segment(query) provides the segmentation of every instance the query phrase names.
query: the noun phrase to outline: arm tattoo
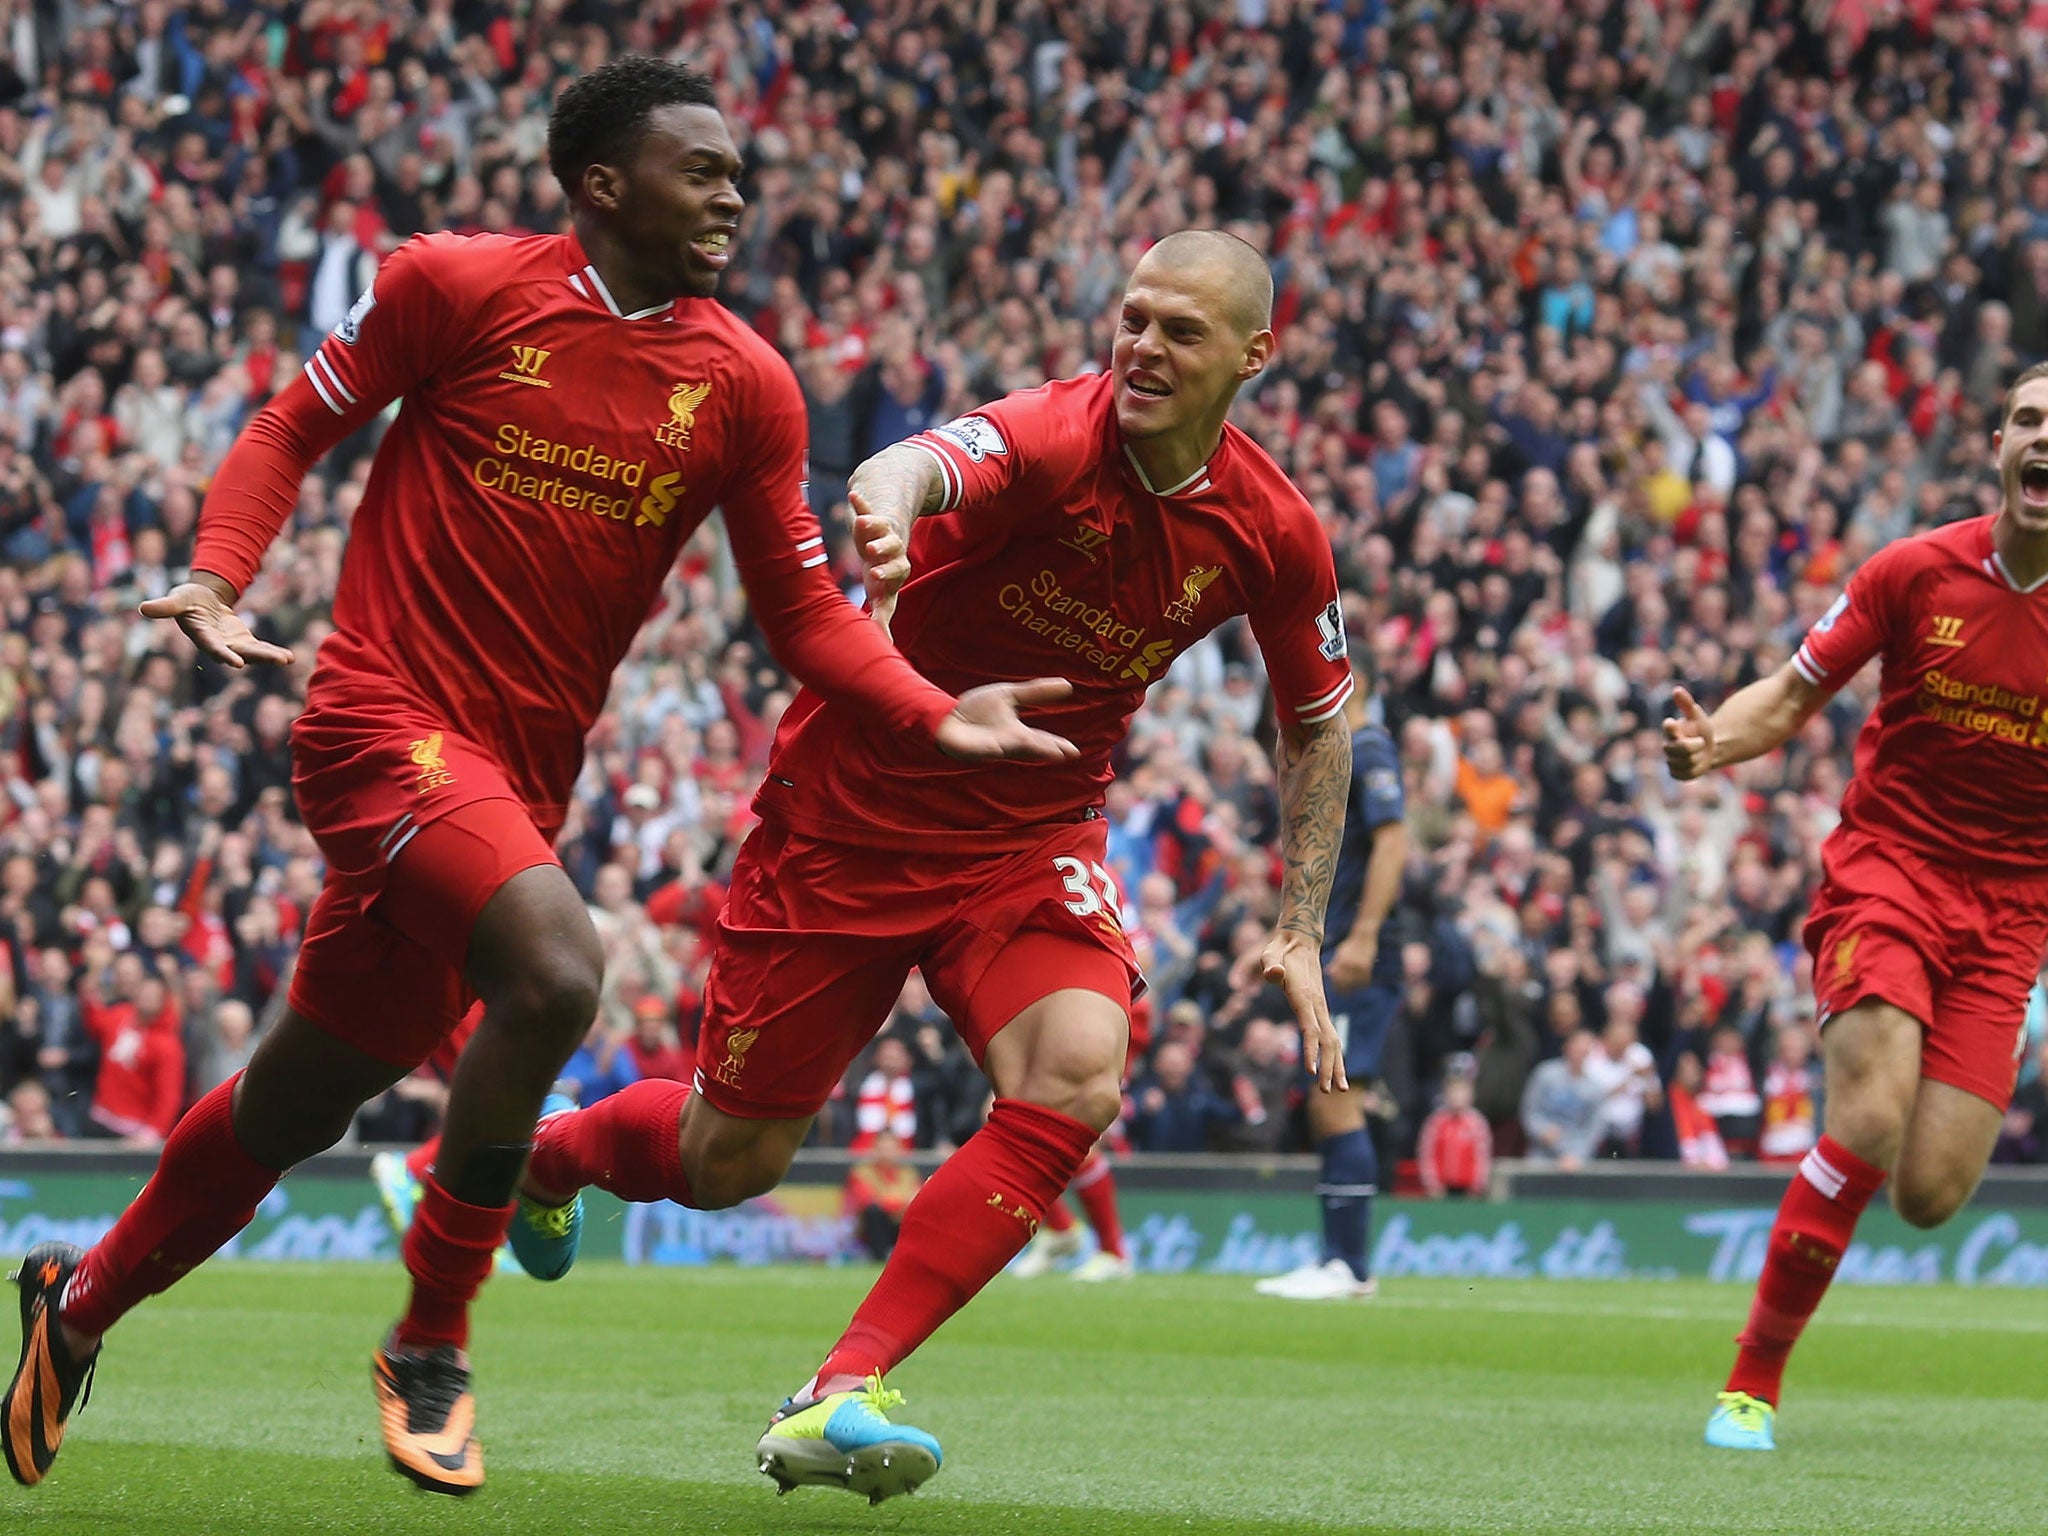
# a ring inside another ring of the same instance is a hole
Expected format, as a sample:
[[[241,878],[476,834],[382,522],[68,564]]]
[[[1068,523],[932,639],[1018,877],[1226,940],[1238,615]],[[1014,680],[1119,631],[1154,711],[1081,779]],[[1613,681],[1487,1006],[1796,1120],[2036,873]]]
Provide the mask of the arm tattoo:
[[[1352,766],[1348,724],[1342,716],[1321,723],[1282,728],[1276,750],[1282,818],[1281,838],[1284,867],[1280,929],[1294,931],[1320,944],[1342,836]]]
[[[849,493],[858,491],[873,509],[886,512],[901,509],[906,516],[902,532],[906,539],[917,518],[939,512],[944,498],[944,481],[938,465],[929,453],[899,443],[858,464],[849,480]]]

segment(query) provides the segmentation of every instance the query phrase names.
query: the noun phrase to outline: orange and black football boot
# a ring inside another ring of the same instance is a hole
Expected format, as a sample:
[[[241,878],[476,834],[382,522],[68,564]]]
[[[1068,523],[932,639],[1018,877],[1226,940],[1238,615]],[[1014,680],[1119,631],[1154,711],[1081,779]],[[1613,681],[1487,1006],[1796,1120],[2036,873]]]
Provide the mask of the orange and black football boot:
[[[457,1496],[467,1495],[482,1485],[484,1477],[482,1447],[474,1437],[475,1405],[470,1389],[467,1355],[451,1344],[424,1353],[398,1348],[388,1339],[373,1360],[373,1375],[380,1412],[383,1440],[394,1469],[425,1490]]]
[[[30,1249],[11,1278],[19,1286],[23,1341],[19,1363],[0,1406],[0,1437],[8,1470],[17,1482],[32,1487],[47,1475],[58,1451],[70,1413],[88,1391],[99,1349],[83,1360],[74,1359],[65,1344],[56,1316],[57,1303],[85,1253],[69,1243],[47,1242]]]

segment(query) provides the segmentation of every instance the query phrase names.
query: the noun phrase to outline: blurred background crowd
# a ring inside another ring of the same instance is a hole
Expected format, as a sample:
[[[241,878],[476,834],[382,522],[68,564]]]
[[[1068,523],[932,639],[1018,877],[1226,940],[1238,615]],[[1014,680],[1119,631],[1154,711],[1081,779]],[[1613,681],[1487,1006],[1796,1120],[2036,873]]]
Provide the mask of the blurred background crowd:
[[[1988,441],[2006,379],[2048,351],[2048,14],[2026,0],[1499,0],[1455,7],[1428,0],[785,0],[201,0],[0,0],[0,1141],[99,1135],[155,1144],[188,1099],[239,1068],[280,1001],[321,863],[290,807],[287,735],[319,640],[376,429],[323,463],[245,607],[300,658],[288,671],[229,675],[133,611],[185,568],[208,478],[232,439],[406,238],[424,230],[556,230],[565,206],[543,158],[548,107],[562,84],[622,48],[683,56],[712,74],[748,164],[745,239],[723,297],[787,353],[811,406],[812,493],[857,597],[842,494],[862,457],[1000,393],[1103,365],[1123,277],[1151,239],[1188,224],[1229,228],[1270,256],[1280,354],[1236,416],[1294,477],[1330,531],[1354,650],[1375,656],[1405,781],[1412,852],[1400,906],[1401,1013],[1376,1096],[1386,1150],[1407,1155],[1441,1097],[1486,1119],[1496,1151],[1556,1159],[1797,1157],[1814,1138],[1820,1091],[1801,917],[1872,691],[1860,681],[1775,757],[1684,787],[1663,769],[1657,727],[1676,681],[1712,702],[1783,661],[1863,558],[1890,538],[1995,507]],[[1248,635],[1233,627],[1184,655],[1141,713],[1108,801],[1117,873],[1150,980],[1122,1140],[1142,1150],[1275,1150],[1301,1145],[1293,1033],[1250,962],[1278,904],[1265,682]],[[710,925],[788,685],[752,628],[714,529],[698,536],[614,685],[561,845],[610,953],[604,1008],[570,1073],[592,1097],[640,1074],[687,1075]],[[917,983],[819,1131],[829,1141],[955,1144],[979,1121],[985,1087]],[[421,1076],[366,1112],[365,1137],[413,1136],[431,1125],[442,1089]],[[2042,1157],[2048,1106],[2032,1062],[2000,1155]]]

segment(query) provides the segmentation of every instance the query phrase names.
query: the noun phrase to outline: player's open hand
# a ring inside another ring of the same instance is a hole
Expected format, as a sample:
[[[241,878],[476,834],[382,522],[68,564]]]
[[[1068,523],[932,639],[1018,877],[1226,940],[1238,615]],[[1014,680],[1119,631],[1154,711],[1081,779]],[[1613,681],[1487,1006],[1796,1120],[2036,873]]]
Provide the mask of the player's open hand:
[[[908,556],[908,519],[894,514],[890,509],[876,509],[861,492],[849,492],[849,505],[854,515],[854,539],[863,564],[863,578],[872,616],[888,634],[900,589],[909,577],[911,568]]]
[[[1022,709],[1057,702],[1071,695],[1073,683],[1063,678],[1044,678],[1018,683],[997,683],[977,687],[960,696],[954,711],[937,728],[937,745],[947,756],[966,761],[1064,762],[1079,758],[1079,749],[1063,737],[1031,727],[1019,717]]]
[[[1715,734],[1711,718],[1684,687],[1674,689],[1674,703],[1679,713],[1677,717],[1668,717],[1663,721],[1664,751],[1668,766],[1676,779],[1687,781],[1702,777],[1714,767]]]
[[[1304,1066],[1315,1075],[1323,1092],[1346,1091],[1349,1086],[1344,1066],[1342,1046],[1331,1019],[1325,993],[1319,946],[1306,935],[1289,929],[1276,930],[1262,951],[1260,964],[1266,981],[1283,987],[1301,1028]]]
[[[138,611],[149,620],[174,620],[202,653],[233,669],[241,670],[253,662],[284,666],[295,660],[290,650],[259,640],[216,588],[199,581],[189,581],[175,587],[163,597],[142,602]]]

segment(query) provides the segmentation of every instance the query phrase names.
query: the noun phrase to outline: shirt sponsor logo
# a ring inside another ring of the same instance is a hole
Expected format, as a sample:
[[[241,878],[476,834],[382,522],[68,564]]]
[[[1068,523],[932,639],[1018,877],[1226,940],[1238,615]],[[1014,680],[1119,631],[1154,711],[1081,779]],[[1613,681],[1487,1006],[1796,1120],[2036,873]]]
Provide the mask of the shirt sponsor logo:
[[[628,461],[612,456],[595,443],[577,445],[546,438],[508,422],[498,428],[493,439],[494,454],[479,459],[472,465],[472,478],[479,487],[528,500],[622,522],[634,516],[635,499],[630,493],[640,488],[649,464],[645,459]],[[675,499],[669,496],[666,506],[657,502],[658,512],[636,519],[635,526],[660,522]],[[652,485],[644,502],[656,499]],[[548,469],[566,472],[548,475]]]
[[[1920,711],[1933,722],[2023,745],[2048,749],[2048,718],[2042,718],[2042,695],[2020,694],[1991,683],[1971,684],[1934,668],[1923,676],[1920,687]]]
[[[1347,653],[1347,642],[1340,603],[1333,599],[1317,617],[1316,624],[1320,637],[1319,652],[1327,660],[1335,662],[1344,658]]]
[[[1192,567],[1184,578],[1181,596],[1167,607],[1166,616],[1175,623],[1187,626],[1193,622],[1195,611],[1204,591],[1221,573],[1221,565]]]
[[[374,281],[357,299],[333,333],[344,344],[353,347],[359,339],[362,324],[376,304]]]
[[[512,365],[498,375],[498,379],[543,388],[552,388],[552,382],[541,375],[552,351],[527,346],[516,346],[511,347]]]
[[[681,472],[671,472],[659,476],[649,484],[648,495],[642,498],[633,525],[637,527],[650,525],[660,528],[665,526],[666,519],[681,497],[687,493],[687,488],[680,484]]]
[[[655,439],[664,446],[680,451],[689,449],[698,411],[703,406],[712,388],[709,381],[697,383],[677,381],[666,403],[671,418],[654,429]]]
[[[1928,638],[1930,644],[1951,648],[1962,648],[1965,644],[1960,635],[1964,621],[1961,617],[1947,616],[1935,616],[1932,621],[1933,629]]]
[[[968,415],[934,428],[933,432],[959,448],[972,463],[979,464],[990,455],[1007,455],[1007,445],[998,428],[988,418],[978,415]]]
[[[416,793],[423,794],[431,790],[454,785],[455,776],[443,757],[444,732],[437,731],[424,738],[410,743],[410,759],[417,768]]]
[[[1026,585],[1008,582],[997,593],[997,607],[1029,632],[1042,637],[1057,648],[1074,653],[1085,666],[1119,680],[1148,682],[1168,665],[1177,644],[1168,638],[1147,642],[1145,629],[1123,622],[1112,608],[1066,591],[1053,571],[1044,568]]]
[[[736,1088],[742,1085],[740,1081],[745,1067],[745,1057],[760,1035],[758,1027],[731,1031],[725,1038],[725,1057],[712,1071],[712,1077],[725,1086]]]

